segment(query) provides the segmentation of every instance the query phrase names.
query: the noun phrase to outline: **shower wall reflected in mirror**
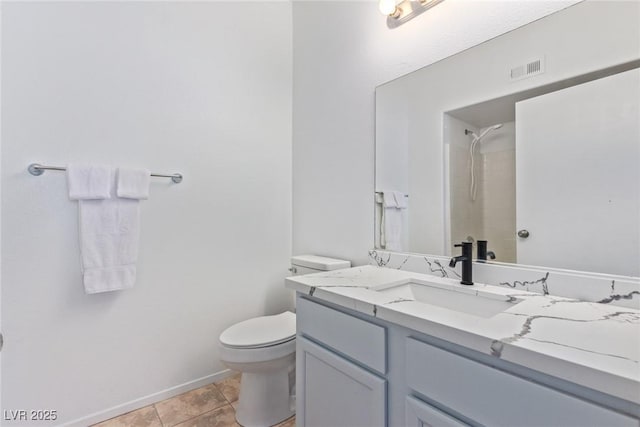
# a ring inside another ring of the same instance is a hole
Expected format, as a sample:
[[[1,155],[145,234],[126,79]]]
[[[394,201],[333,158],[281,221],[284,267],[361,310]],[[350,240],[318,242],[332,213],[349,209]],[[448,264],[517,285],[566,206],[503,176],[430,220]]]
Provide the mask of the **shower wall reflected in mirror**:
[[[517,262],[515,233],[516,229],[515,144],[515,123],[511,122],[479,128],[449,114],[445,114],[444,122],[445,130],[445,142],[449,142],[449,186],[451,233],[451,244],[467,240],[475,244],[478,239],[489,240],[490,248],[495,254],[496,261],[509,262]],[[450,253],[455,253],[452,245]]]

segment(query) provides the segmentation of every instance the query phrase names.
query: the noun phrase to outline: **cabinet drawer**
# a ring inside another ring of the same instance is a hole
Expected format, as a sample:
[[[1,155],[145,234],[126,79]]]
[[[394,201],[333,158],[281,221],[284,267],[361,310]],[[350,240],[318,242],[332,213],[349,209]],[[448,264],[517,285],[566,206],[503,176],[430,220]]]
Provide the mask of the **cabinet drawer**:
[[[385,349],[386,337],[386,330],[382,327],[313,302],[303,298],[297,298],[297,326],[298,332],[314,339],[359,362],[384,375],[386,371],[386,353]]]
[[[481,424],[495,426],[581,426],[607,427],[622,426],[639,426],[638,420],[555,390],[413,339],[406,339],[406,375],[408,387],[464,416]]]
[[[436,408],[422,401],[408,395],[405,402],[405,408],[406,412],[405,416],[407,427],[423,427],[427,426],[448,427],[469,427],[468,425]]]

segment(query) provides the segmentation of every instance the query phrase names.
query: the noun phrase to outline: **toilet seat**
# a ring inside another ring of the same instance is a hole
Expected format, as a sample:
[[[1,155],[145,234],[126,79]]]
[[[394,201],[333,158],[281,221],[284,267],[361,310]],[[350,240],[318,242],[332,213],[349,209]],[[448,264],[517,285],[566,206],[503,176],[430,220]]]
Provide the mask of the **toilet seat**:
[[[296,341],[295,336],[296,328],[295,313],[287,312],[275,316],[266,316],[247,320],[230,327],[220,335],[218,348],[221,362],[228,368],[242,373],[240,391],[236,411],[236,419],[239,425],[253,427],[274,426],[295,414],[295,385]]]
[[[236,324],[228,328],[221,334],[219,339],[221,344],[229,348],[242,349],[255,349],[276,346],[295,339],[296,331],[296,317],[294,313],[288,311],[277,315],[257,317]]]

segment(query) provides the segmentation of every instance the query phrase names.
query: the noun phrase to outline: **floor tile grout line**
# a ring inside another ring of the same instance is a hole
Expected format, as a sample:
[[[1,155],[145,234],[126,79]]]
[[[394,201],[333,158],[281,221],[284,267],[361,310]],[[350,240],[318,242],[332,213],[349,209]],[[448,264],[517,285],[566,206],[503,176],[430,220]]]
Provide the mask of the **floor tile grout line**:
[[[234,419],[235,417],[235,413],[236,411],[232,404],[227,397],[218,386],[218,383],[212,383],[216,389],[223,397],[227,403],[224,405],[222,406],[226,406],[227,405],[231,407],[234,413]]]
[[[184,420],[180,421],[179,423],[175,424],[172,426],[163,426],[166,427],[172,427],[179,426],[179,425],[187,422],[198,417],[203,414],[199,414],[201,415],[196,415]]]
[[[155,412],[158,419],[159,420],[162,427],[166,427],[161,417],[160,416],[159,412],[157,409],[156,404],[160,402],[156,402],[151,405],[153,408]]]
[[[180,394],[186,394],[196,390],[204,388],[213,385],[216,390],[221,395],[222,395],[225,402],[221,402],[221,405],[207,411],[197,414],[179,422],[176,424],[165,423],[165,422],[160,415],[156,405],[164,402],[170,400],[174,399],[181,395],[174,396],[151,404],[153,407],[161,423],[162,427],[174,427],[178,425],[193,419],[210,412],[221,408],[227,405],[231,406],[235,414],[235,410],[226,397],[220,390],[217,385],[217,383],[210,383],[196,389]]]
[[[219,410],[225,407],[226,406],[231,406],[232,410],[233,408],[230,404],[226,404],[224,405],[223,405],[205,412],[182,421],[179,423],[172,426],[162,426],[165,427],[175,427],[194,419]]]
[[[224,398],[229,405],[233,408],[235,414],[235,409],[232,404],[232,403],[229,399],[222,391],[218,386],[218,383],[213,383],[213,384],[220,393]]]
[[[164,427],[175,427],[186,422],[204,415],[209,413],[220,409],[226,407],[224,406],[229,406],[233,409],[232,405],[228,403],[222,403],[221,405],[209,410],[195,415],[181,421],[175,424],[166,424],[161,420],[163,419],[160,420],[163,426]],[[234,412],[235,414],[235,409]]]
[[[218,383],[213,383],[216,388],[228,403],[228,404],[231,408],[233,412],[233,416],[235,423],[239,425],[236,418],[237,414],[236,408],[235,408],[230,400],[222,390],[218,386],[218,384],[223,382],[221,381]],[[237,398],[234,402],[238,401],[238,399]],[[231,378],[231,375],[230,377],[227,378]]]

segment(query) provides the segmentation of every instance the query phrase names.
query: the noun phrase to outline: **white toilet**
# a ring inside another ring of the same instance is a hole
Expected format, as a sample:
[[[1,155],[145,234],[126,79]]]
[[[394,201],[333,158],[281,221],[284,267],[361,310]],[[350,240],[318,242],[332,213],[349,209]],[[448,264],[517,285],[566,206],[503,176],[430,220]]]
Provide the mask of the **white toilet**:
[[[295,414],[295,354],[296,318],[294,313],[288,311],[277,315],[257,317],[237,323],[223,331],[219,338],[221,360],[227,367],[242,372],[239,398],[236,413],[236,421],[244,427],[262,427],[273,426]],[[295,275],[334,270],[350,267],[350,262],[311,255],[293,256],[291,272]]]

